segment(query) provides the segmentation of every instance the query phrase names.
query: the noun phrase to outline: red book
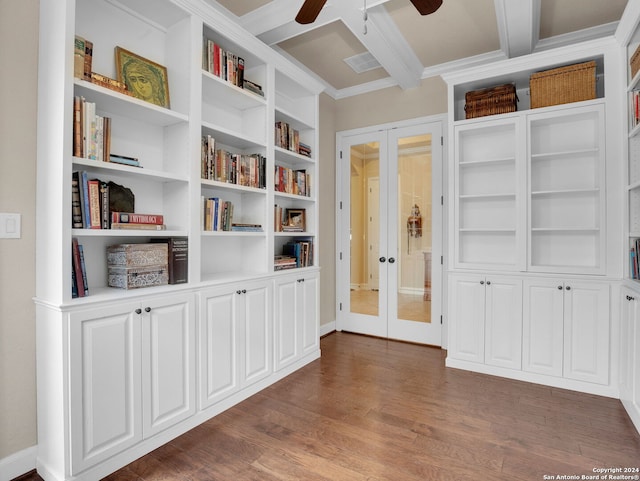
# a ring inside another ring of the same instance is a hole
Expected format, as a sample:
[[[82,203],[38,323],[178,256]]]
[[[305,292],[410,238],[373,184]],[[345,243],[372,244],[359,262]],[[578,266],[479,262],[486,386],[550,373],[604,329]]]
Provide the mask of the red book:
[[[111,212],[111,221],[113,225],[113,223],[124,224],[128,223],[135,224],[147,224],[160,225],[164,224],[164,219],[163,215],[155,214],[141,214],[133,213],[115,212]]]

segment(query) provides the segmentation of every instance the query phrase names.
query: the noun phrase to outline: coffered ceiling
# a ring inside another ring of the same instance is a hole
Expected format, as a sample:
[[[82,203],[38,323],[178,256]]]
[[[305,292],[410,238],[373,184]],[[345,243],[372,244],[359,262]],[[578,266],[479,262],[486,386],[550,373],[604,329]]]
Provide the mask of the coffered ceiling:
[[[391,86],[407,89],[416,87],[422,79],[464,67],[477,65],[594,38],[610,35],[614,32],[628,0],[443,0],[443,5],[433,14],[422,17],[408,0],[366,0],[367,14],[366,23],[363,15],[365,0],[328,0],[315,22],[309,25],[299,25],[293,20],[304,0],[205,0],[210,4],[232,18],[250,32],[313,74],[326,85],[326,92],[334,98],[342,98]],[[344,61],[352,57],[359,64],[372,69],[357,73]]]

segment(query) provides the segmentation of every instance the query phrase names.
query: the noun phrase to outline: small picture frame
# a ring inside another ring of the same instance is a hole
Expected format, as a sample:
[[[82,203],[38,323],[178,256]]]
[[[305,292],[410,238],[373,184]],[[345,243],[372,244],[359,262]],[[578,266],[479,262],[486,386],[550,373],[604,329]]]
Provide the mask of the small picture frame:
[[[306,229],[306,213],[305,209],[286,209],[286,225],[283,227],[288,231],[295,231],[304,232]]]
[[[166,108],[170,108],[167,68],[118,46],[115,49],[115,55],[117,75],[118,81],[125,83],[129,91],[137,98],[157,105]]]

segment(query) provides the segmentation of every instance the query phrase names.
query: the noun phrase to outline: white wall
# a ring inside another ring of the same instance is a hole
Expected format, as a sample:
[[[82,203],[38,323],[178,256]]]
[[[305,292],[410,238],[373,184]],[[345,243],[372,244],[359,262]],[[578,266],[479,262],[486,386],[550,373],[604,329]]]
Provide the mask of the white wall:
[[[22,213],[22,237],[18,239],[0,239],[0,461],[36,444],[35,329],[35,310],[32,298],[35,293],[35,235],[36,103],[39,0],[0,0],[0,113],[0,212]]]

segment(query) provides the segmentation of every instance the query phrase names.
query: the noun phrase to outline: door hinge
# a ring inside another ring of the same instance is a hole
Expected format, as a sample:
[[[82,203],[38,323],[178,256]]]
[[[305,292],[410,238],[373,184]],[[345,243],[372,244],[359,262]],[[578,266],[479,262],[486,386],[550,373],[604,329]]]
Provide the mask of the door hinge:
[[[342,252],[340,252],[339,255],[339,260],[342,260]]]
[[[441,146],[443,146],[443,137],[442,135],[440,139],[441,141]]]
[[[441,204],[443,207],[444,203],[444,198],[445,197],[441,196]]]
[[[442,326],[443,322],[443,317],[441,314],[440,319],[440,323]]]
[[[343,157],[343,154],[341,149],[340,154],[340,159],[344,158]]]
[[[443,256],[441,256],[441,265],[443,265]]]
[[[342,311],[342,303],[339,303],[339,310]]]
[[[342,205],[342,201],[340,201],[339,204],[339,209],[342,210],[343,206]]]

